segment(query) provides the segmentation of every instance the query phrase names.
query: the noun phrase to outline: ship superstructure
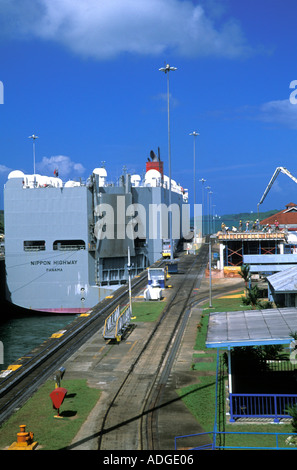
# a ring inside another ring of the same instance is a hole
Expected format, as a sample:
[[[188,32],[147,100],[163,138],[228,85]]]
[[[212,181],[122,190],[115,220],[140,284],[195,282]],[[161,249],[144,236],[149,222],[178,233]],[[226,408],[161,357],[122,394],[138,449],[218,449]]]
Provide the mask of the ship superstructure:
[[[10,173],[4,189],[5,243],[5,254],[7,299],[13,303],[22,307],[39,311],[70,313],[84,313],[128,280],[128,246],[130,250],[132,268],[131,275],[136,275],[162,257],[162,240],[168,237],[169,180],[163,173],[163,163],[152,151],[147,163],[145,176],[123,174],[116,184],[108,182],[106,168],[96,168],[86,182],[69,181],[64,184],[60,178],[37,175],[26,175],[18,170]],[[179,208],[181,214],[174,219],[173,236],[175,240],[182,239],[184,222],[188,212],[183,210],[188,201],[187,190],[183,190],[181,186],[172,181],[171,202],[175,209]]]

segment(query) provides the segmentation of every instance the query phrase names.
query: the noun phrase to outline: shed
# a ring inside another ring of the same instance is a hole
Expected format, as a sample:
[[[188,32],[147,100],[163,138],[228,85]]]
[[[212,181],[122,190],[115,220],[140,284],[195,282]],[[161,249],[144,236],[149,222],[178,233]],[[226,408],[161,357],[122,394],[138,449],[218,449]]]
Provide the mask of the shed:
[[[270,300],[273,300],[275,303],[282,304],[286,307],[297,307],[297,267],[295,266],[287,269],[283,271],[279,272],[267,277],[268,289]]]
[[[216,312],[210,313],[208,330],[206,344],[207,348],[227,349],[228,357],[228,379],[229,395],[230,417],[231,422],[240,417],[264,417],[273,418],[275,422],[284,417],[290,417],[286,411],[288,405],[297,404],[297,394],[255,393],[233,393],[232,386],[232,378],[231,349],[238,347],[276,345],[291,345],[293,340],[292,334],[297,332],[297,308],[285,308],[279,309],[250,310],[231,312]]]

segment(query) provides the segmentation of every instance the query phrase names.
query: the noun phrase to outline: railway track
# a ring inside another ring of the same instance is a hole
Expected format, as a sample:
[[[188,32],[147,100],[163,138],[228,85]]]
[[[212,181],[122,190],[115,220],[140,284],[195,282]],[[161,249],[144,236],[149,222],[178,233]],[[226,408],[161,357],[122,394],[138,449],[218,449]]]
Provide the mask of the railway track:
[[[208,259],[208,245],[204,245],[197,256],[180,256],[178,274],[174,276],[174,287],[161,317],[141,344],[127,372],[123,371],[108,392],[108,398],[102,406],[96,419],[96,432],[83,440],[86,442],[95,437],[97,450],[159,450],[158,421],[158,414],[164,398],[166,384],[183,335],[192,306],[208,299],[208,290],[199,289]],[[114,299],[101,302],[87,320],[79,320],[67,333],[59,343],[47,345],[41,349],[39,358],[35,355],[35,361],[41,363],[28,365],[23,377],[19,377],[16,370],[14,380],[0,381],[0,425],[18,407],[22,405],[46,379],[53,375],[54,371],[59,367],[89,338],[100,330],[103,326],[105,319],[119,302],[126,303],[129,297],[128,286],[123,286],[118,292]],[[132,280],[132,292],[137,292],[147,283],[147,273],[145,272],[139,277]],[[79,448],[80,442],[75,442],[67,448],[69,450]],[[217,289],[212,289],[215,297]]]
[[[82,344],[103,327],[106,317],[110,314],[114,307],[120,303],[124,304],[128,302],[129,294],[128,285],[125,285],[117,291],[113,299],[105,299],[90,311],[89,317],[79,317],[65,330],[61,337],[57,338],[50,338],[41,345],[38,350],[34,350],[14,363],[15,370],[7,371],[7,375],[4,374],[0,379],[0,425],[4,423],[15,410],[24,404],[28,399],[38,388],[43,383],[63,364],[65,360],[73,354]],[[133,279],[131,287],[132,292],[146,285],[147,281],[147,272],[145,271]],[[162,259],[153,266],[162,266],[163,262]]]
[[[111,397],[104,413],[101,417],[101,424],[98,433],[98,450],[154,450],[159,448],[158,444],[157,419],[159,401],[169,374],[186,325],[189,312],[189,303],[194,287],[199,287],[207,262],[208,248],[205,244],[197,257],[183,257],[179,263],[179,270],[186,273],[175,278],[175,293],[170,299],[160,318],[125,376]]]

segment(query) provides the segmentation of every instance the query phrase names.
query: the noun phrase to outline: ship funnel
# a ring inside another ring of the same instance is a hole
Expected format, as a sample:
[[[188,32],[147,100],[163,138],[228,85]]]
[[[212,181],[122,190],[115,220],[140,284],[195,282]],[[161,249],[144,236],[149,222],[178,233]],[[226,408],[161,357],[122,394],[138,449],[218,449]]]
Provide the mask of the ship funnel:
[[[160,154],[158,158],[153,150],[151,150],[150,155],[151,160],[148,159],[147,163],[146,161],[146,172],[151,171],[149,170],[154,170],[158,171],[161,175],[161,178],[163,178],[163,163],[160,159]],[[158,149],[158,153],[159,155],[159,151]]]
[[[158,159],[154,151],[152,149],[150,152],[151,161],[154,162],[158,161]]]

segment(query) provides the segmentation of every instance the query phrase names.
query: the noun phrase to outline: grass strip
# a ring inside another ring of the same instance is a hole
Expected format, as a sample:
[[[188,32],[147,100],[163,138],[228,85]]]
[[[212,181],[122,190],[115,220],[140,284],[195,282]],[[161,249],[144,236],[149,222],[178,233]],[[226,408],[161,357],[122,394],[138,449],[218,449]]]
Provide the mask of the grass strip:
[[[85,421],[98,400],[100,395],[100,390],[88,387],[86,380],[68,380],[64,379],[62,383],[62,387],[67,389],[68,392],[60,409],[60,415],[63,418],[53,418],[58,413],[53,408],[51,399],[49,395],[54,389],[53,381],[48,381],[27,401],[25,405],[13,414],[8,421],[3,424],[0,429],[0,448],[4,449],[17,440],[17,434],[20,430],[19,425],[26,424],[26,431],[34,432],[34,441],[38,442],[38,450],[59,450],[68,446],[71,442]]]
[[[141,301],[133,302],[132,307],[132,320],[136,322],[153,322],[157,320],[162,312],[166,305],[166,300],[160,301]]]

